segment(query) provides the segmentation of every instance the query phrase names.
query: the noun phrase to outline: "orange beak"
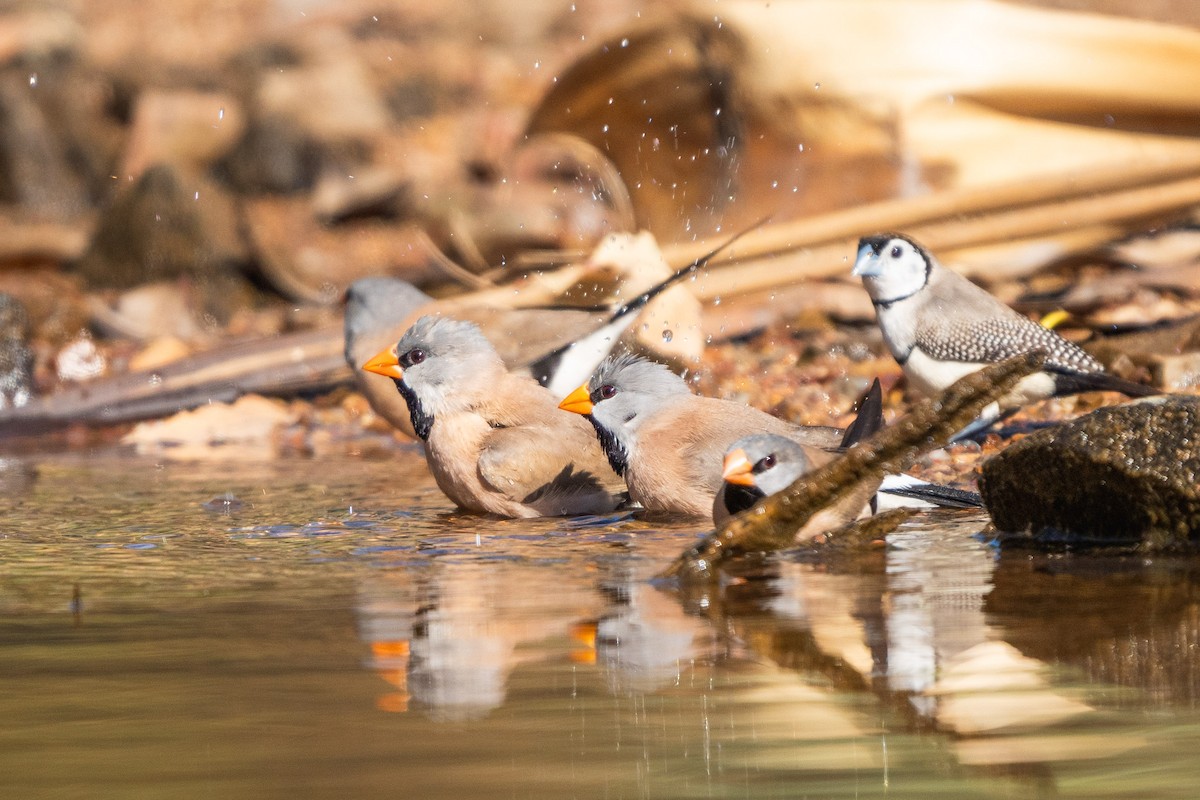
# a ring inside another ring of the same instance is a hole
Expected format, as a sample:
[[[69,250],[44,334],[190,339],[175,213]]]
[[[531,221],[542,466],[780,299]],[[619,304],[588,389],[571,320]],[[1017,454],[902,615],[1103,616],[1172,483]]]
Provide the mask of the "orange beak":
[[[403,379],[403,372],[393,348],[388,348],[375,355],[362,366],[363,370],[381,375],[397,380]]]
[[[738,448],[728,453],[724,458],[722,478],[726,483],[745,486],[752,486],[754,481],[752,472],[753,466],[742,449]]]
[[[587,387],[585,383],[573,391],[565,398],[560,403],[558,408],[562,410],[583,415],[587,415],[592,413],[593,407]]]

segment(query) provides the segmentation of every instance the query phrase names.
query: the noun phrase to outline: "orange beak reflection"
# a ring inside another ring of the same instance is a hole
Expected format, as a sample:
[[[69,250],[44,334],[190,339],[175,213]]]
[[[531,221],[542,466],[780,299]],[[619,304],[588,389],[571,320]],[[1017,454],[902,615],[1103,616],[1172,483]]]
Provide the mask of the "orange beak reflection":
[[[753,486],[753,477],[752,470],[753,466],[742,449],[738,448],[728,453],[724,458],[722,478],[725,482],[736,485]]]
[[[361,366],[363,370],[381,375],[397,380],[403,379],[403,371],[392,348],[388,348],[375,355]]]
[[[565,398],[560,403],[558,408],[562,410],[583,415],[587,415],[592,413],[593,407],[587,387],[585,383],[573,391]]]

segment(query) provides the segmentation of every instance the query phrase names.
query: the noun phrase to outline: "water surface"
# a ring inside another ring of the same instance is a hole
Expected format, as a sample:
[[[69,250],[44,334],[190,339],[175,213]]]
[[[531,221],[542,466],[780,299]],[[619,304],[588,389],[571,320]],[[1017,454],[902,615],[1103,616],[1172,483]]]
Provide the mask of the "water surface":
[[[630,520],[489,520],[454,513],[434,487],[416,450],[380,457],[182,464],[112,453],[41,457],[0,471],[5,494],[0,546],[0,796],[28,798],[521,797],[553,798],[900,797],[1194,797],[1199,768],[1197,564],[1191,560],[1000,554],[981,535],[983,517],[959,513],[928,516],[893,537],[888,550],[824,560],[779,557],[720,586],[679,590],[649,580],[701,532],[694,526],[661,526]]]

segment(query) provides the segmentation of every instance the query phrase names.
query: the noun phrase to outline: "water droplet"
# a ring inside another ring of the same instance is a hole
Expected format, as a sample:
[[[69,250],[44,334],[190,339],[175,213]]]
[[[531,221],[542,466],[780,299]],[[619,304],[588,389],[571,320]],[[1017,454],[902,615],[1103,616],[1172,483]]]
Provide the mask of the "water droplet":
[[[817,81],[814,85],[814,90],[820,91],[821,87],[821,83]]]
[[[37,73],[31,73],[29,77],[29,86],[33,87],[37,86],[38,82],[38,77]]]
[[[218,112],[218,118],[219,120],[223,120],[225,115],[225,111],[224,107],[221,107]]]
[[[664,329],[662,332],[662,339],[664,343],[668,343],[672,341],[673,337],[673,332],[669,329]]]
[[[627,38],[623,38],[620,43],[621,48],[625,48],[629,46],[630,40]]]
[[[163,380],[160,374],[153,373],[149,376],[148,383],[153,386],[157,386],[162,384]]]
[[[607,133],[609,130],[609,125],[605,123],[602,127],[602,132]]]
[[[798,151],[800,152],[804,152],[805,148],[804,144],[800,143],[799,145],[798,143]]]

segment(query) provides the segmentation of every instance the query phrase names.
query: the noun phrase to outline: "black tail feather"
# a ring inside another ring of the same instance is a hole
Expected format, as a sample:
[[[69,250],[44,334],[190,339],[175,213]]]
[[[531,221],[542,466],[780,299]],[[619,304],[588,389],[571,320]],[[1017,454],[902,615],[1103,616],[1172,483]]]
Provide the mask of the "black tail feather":
[[[1081,373],[1054,367],[1048,365],[1045,369],[1053,375],[1055,382],[1055,395],[1067,395],[1090,391],[1111,391],[1118,392],[1130,397],[1142,397],[1161,394],[1161,390],[1151,386],[1122,379],[1107,373]]]
[[[884,426],[882,393],[879,380],[876,378],[865,394],[858,401],[858,413],[854,421],[847,427],[840,445],[840,449],[845,449],[869,437],[879,430]]]
[[[907,488],[897,488],[883,490],[886,494],[929,502],[937,506],[945,508],[983,508],[982,496],[974,492],[943,485],[931,483]]]

